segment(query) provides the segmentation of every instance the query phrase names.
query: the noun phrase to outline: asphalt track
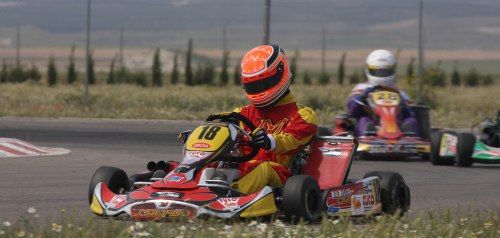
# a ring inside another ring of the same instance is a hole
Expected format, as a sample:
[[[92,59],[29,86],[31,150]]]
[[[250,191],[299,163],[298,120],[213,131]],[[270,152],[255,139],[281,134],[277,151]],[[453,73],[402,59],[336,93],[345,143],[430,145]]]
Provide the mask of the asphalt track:
[[[153,160],[179,160],[181,156],[181,146],[177,140],[177,136],[180,131],[192,128],[200,122],[172,121],[108,120],[86,119],[49,119],[27,118],[0,118],[0,137],[16,138],[42,146],[70,148],[71,153],[67,155],[13,158],[0,158],[0,220],[14,220],[26,213],[27,207],[35,207],[40,215],[44,217],[54,216],[62,209],[73,211],[82,216],[90,216],[87,199],[88,183],[95,170],[102,165],[109,165],[119,167],[130,173],[144,169],[147,162]],[[498,211],[500,207],[500,165],[491,165],[475,164],[470,168],[462,168],[451,166],[434,166],[429,162],[414,158],[397,161],[370,161],[358,160],[354,161],[350,176],[354,178],[362,177],[365,172],[373,170],[392,170],[401,173],[410,187],[412,195],[411,215],[438,209],[492,209]]]

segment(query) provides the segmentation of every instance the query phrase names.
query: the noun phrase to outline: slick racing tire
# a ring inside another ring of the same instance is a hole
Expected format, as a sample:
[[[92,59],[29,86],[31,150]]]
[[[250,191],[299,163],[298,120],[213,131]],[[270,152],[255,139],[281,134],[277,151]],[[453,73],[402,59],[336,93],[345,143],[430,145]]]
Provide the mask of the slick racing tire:
[[[122,194],[130,189],[129,183],[129,179],[124,171],[115,167],[101,166],[94,174],[91,180],[89,187],[88,196],[89,200],[89,204],[91,204],[94,191],[95,187],[98,183],[103,182],[107,185],[112,192],[116,194]]]
[[[472,155],[473,153],[475,141],[475,137],[473,134],[469,133],[458,133],[457,136],[457,153],[455,159],[455,161],[458,166],[467,167],[471,166],[473,163]]]
[[[433,165],[452,165],[456,162],[454,157],[446,157],[440,156],[439,152],[440,150],[441,142],[443,135],[444,131],[437,130],[432,133],[431,146],[430,162],[431,161]],[[450,132],[445,132],[448,133]]]
[[[317,131],[317,136],[331,136],[332,134],[332,130],[330,128],[323,126],[318,126]]]
[[[389,215],[393,215],[397,213],[398,216],[403,216],[409,209],[411,201],[410,190],[406,184],[403,178],[399,173],[388,171],[373,171],[365,174],[364,178],[375,176],[379,178],[380,187],[381,191],[380,197],[382,204],[382,212]]]
[[[289,178],[284,185],[283,192],[282,209],[287,220],[293,223],[298,223],[301,219],[307,222],[312,222],[318,219],[321,212],[321,193],[318,184],[314,178],[304,175],[297,175]]]

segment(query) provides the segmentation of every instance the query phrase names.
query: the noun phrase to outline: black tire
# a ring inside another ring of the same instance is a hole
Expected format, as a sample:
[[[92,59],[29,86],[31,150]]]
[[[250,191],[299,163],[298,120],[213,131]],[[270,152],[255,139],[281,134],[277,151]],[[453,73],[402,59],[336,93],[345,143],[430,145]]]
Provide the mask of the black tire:
[[[409,187],[406,184],[403,178],[399,173],[388,171],[372,171],[365,174],[364,178],[374,176],[378,177],[380,184],[381,192],[380,196],[382,204],[382,212],[389,215],[393,215],[399,212],[398,215],[403,216],[409,209],[411,202],[411,196]]]
[[[435,165],[452,165],[456,162],[455,161],[454,157],[443,157],[439,155],[441,140],[444,132],[442,131],[434,131],[432,134],[431,144],[431,148],[430,161]]]
[[[103,182],[109,187],[111,191],[117,194],[123,193],[129,190],[130,186],[129,185],[129,179],[124,171],[115,167],[101,166],[94,174],[90,182],[88,194],[89,204],[91,204],[94,191],[95,187],[98,183]]]
[[[469,133],[458,133],[457,136],[457,153],[455,158],[457,166],[467,167],[471,166],[473,163],[472,155],[473,153],[475,141],[475,137],[473,134]]]
[[[304,175],[297,175],[289,178],[284,185],[283,192],[282,209],[287,220],[295,223],[302,219],[307,222],[312,222],[318,219],[321,211],[321,204],[320,200],[322,195],[321,194],[318,183],[312,177]]]
[[[419,135],[422,139],[427,140],[427,141],[431,139],[431,128],[430,117],[429,113],[430,109],[428,106],[418,105],[412,105],[411,108],[412,110],[415,114],[417,121],[419,129]]]
[[[319,126],[317,129],[317,136],[331,136],[332,134],[332,130],[330,128],[323,126]]]

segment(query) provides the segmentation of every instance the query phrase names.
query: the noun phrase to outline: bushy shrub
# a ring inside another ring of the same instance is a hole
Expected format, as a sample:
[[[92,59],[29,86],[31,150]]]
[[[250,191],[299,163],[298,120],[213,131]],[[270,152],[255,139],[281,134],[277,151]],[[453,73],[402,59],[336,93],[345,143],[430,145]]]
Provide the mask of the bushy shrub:
[[[291,84],[294,84],[296,80],[297,68],[297,63],[299,56],[299,52],[296,48],[295,53],[291,60],[290,64],[291,80]]]
[[[424,75],[424,82],[432,86],[437,86],[442,87],[446,86],[446,73],[445,71],[441,69],[440,65],[441,65],[440,61],[439,61],[436,66],[432,66],[425,70]]]
[[[358,71],[359,70],[355,70],[350,76],[349,78],[349,82],[352,86],[352,84],[356,84],[360,82],[361,80],[361,76]]]
[[[192,58],[193,42],[191,38],[189,38],[188,43],[188,48],[186,54],[185,76],[186,78],[186,85],[194,85],[194,81],[193,76],[191,64],[192,62]]]
[[[451,84],[454,86],[459,86],[461,83],[461,76],[459,71],[458,70],[457,66],[455,64],[451,77]]]
[[[474,67],[468,70],[464,76],[464,81],[467,86],[472,86],[470,87],[478,86],[480,82],[481,78],[481,76],[477,69]]]
[[[414,67],[415,59],[416,58],[411,58],[409,64],[407,66],[405,81],[406,85],[411,86],[413,85],[413,81],[415,77]]]
[[[35,82],[39,82],[41,79],[41,74],[38,68],[35,64],[32,64],[32,65],[29,71],[28,70],[28,75],[29,79]]]
[[[481,78],[483,78],[482,83],[484,85],[492,85],[494,82],[493,76],[490,74],[486,74],[488,75],[485,75]]]
[[[88,58],[89,56],[89,63],[87,66],[87,74],[89,75],[85,77],[88,77],[88,81],[89,85],[92,85],[96,83],[96,76],[94,68],[95,62],[94,57],[93,59],[93,54],[94,53],[90,52]]]
[[[10,81],[9,76],[9,71],[8,66],[5,60],[3,60],[2,65],[2,67],[0,73],[0,83],[6,83],[6,82]]]
[[[130,77],[132,81],[133,82],[140,86],[145,87],[148,85],[147,80],[147,75],[143,71],[139,71],[139,72],[132,73],[131,72]]]
[[[319,84],[324,85],[328,84],[330,80],[330,75],[329,77],[328,73],[324,72],[320,74],[319,77]]]

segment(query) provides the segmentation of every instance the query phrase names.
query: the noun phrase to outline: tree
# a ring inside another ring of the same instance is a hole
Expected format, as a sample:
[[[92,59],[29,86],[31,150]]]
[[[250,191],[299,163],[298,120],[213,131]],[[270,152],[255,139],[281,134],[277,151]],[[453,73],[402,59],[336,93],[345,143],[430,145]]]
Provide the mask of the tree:
[[[290,65],[291,79],[291,84],[294,84],[295,82],[297,71],[297,63],[299,56],[299,52],[296,48],[294,56],[292,57]]]
[[[179,79],[178,62],[178,52],[176,51],[174,55],[173,69],[172,70],[170,80],[171,80],[171,84],[173,85],[177,84]]]
[[[124,65],[120,67],[118,74],[117,82],[120,83],[133,83],[133,81],[130,77],[129,73],[126,67]]]
[[[161,67],[160,50],[161,49],[157,48],[153,57],[152,74],[152,83],[154,87],[161,87],[162,85],[162,72]]]
[[[345,73],[345,63],[346,53],[344,52],[341,57],[341,59],[339,63],[338,70],[338,84],[342,85],[344,81]]]
[[[238,62],[240,61],[236,62],[233,73],[233,81],[235,85],[241,85],[241,76],[240,69],[241,65],[240,67],[240,62]]]
[[[94,69],[94,66],[95,62],[93,58],[93,54],[91,51],[89,54],[89,62],[88,66],[87,71],[89,75],[88,77],[88,81],[89,85],[94,85],[96,82],[96,77]]]
[[[193,42],[191,38],[189,38],[188,43],[188,47],[186,55],[185,75],[186,79],[186,84],[192,86],[190,85],[194,85],[192,69],[191,64],[192,58]]]
[[[413,80],[415,76],[414,73],[414,68],[415,58],[412,57],[407,67],[406,74],[406,82],[407,86],[412,86],[413,84]]]
[[[50,56],[47,71],[47,75],[48,85],[52,87],[53,86],[57,83],[57,69],[55,63],[54,57],[52,56]]]
[[[459,86],[461,83],[461,78],[459,70],[458,72],[457,62],[455,62],[451,78],[451,84],[455,86]]]
[[[223,54],[221,71],[220,76],[220,84],[223,85],[227,85],[227,84],[229,80],[228,68],[229,60],[229,51],[225,51]]]
[[[306,85],[311,85],[311,78],[310,78],[308,70],[305,70],[303,76],[303,83]]]
[[[41,73],[39,72],[38,67],[34,64],[32,64],[32,66],[29,71],[28,73],[28,77],[33,81],[36,82],[40,81],[41,77]]]
[[[113,58],[110,64],[110,67],[107,80],[107,84],[114,84],[115,82],[115,69],[114,71],[115,65],[115,59]]]
[[[2,65],[2,67],[0,73],[0,83],[5,83],[9,81],[9,75],[8,66],[4,58]]]
[[[74,59],[75,46],[74,45],[71,47],[71,51],[69,59],[69,63],[67,73],[67,80],[68,84],[72,84],[73,83],[77,80],[77,76]]]

